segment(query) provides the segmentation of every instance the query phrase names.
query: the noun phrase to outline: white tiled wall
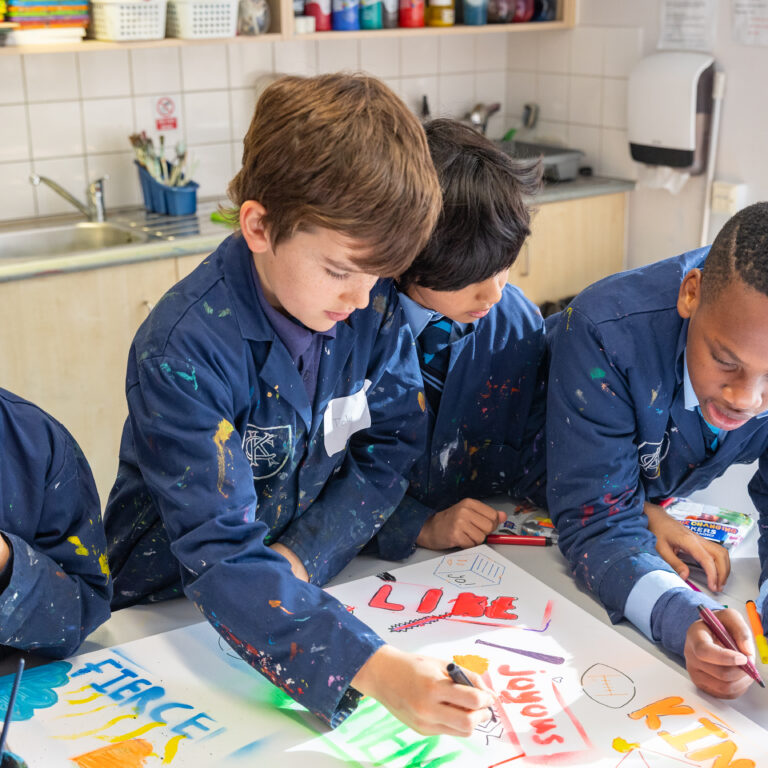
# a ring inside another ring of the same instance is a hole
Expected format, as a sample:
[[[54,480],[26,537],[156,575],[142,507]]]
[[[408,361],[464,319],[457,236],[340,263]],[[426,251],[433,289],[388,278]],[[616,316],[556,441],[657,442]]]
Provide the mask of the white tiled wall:
[[[508,47],[507,100],[509,126],[520,126],[523,105],[527,102],[538,103],[540,110],[539,124],[531,131],[520,130],[517,137],[525,140],[556,141],[583,150],[586,154],[585,163],[593,167],[594,172],[603,175],[635,179],[638,171],[629,154],[626,127],[626,94],[629,71],[643,54],[643,30],[638,27],[577,26],[574,30],[511,36]]]
[[[432,115],[463,116],[477,101],[501,102],[501,111],[490,120],[489,135],[498,137],[519,124],[524,103],[539,103],[540,121],[532,138],[546,138],[581,148],[598,173],[632,177],[635,171],[627,155],[624,117],[627,73],[641,51],[641,29],[594,26],[559,32],[402,37],[391,39],[265,42],[257,41],[124,50],[0,56],[0,220],[65,212],[69,205],[45,188],[33,188],[26,179],[33,172],[49,175],[79,196],[88,181],[107,173],[106,200],[108,207],[138,205],[141,199],[127,134],[145,129],[152,136],[158,100],[167,97],[172,101],[178,129],[165,131],[168,152],[182,139],[196,163],[195,177],[203,197],[221,196],[239,164],[242,142],[264,74],[287,72],[306,75],[335,70],[366,71],[382,78],[418,113],[426,94]]]

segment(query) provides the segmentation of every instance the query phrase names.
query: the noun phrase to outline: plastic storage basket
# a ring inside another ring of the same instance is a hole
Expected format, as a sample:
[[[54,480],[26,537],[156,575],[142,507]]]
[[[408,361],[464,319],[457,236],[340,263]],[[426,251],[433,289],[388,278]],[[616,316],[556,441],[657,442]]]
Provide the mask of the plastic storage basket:
[[[168,37],[189,39],[234,37],[236,33],[238,9],[238,0],[168,0],[168,8],[166,33]]]
[[[92,0],[92,34],[97,40],[114,41],[156,40],[165,38],[166,14],[166,0]]]

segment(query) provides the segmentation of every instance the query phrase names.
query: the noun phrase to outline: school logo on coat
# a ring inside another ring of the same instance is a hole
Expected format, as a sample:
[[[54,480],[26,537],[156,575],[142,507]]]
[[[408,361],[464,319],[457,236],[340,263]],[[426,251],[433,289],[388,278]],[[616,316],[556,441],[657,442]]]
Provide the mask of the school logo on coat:
[[[660,465],[668,453],[670,445],[669,433],[665,432],[663,439],[659,442],[644,442],[638,447],[640,467],[643,474],[650,479],[657,479],[660,475]]]
[[[292,447],[292,430],[290,425],[271,427],[260,427],[248,423],[243,440],[243,449],[253,468],[253,478],[257,480],[271,477],[278,473],[286,463],[291,453]]]

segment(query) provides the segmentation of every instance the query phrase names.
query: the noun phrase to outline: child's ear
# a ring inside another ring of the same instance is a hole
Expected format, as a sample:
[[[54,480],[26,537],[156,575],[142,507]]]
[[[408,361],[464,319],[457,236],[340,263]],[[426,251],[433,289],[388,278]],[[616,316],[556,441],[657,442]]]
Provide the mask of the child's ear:
[[[701,279],[702,275],[701,270],[695,268],[686,274],[680,288],[677,303],[678,314],[683,318],[691,318],[699,305],[701,301]]]
[[[241,231],[252,253],[262,253],[269,249],[270,245],[267,233],[263,222],[267,210],[257,201],[253,200],[247,200],[241,205],[239,218]]]

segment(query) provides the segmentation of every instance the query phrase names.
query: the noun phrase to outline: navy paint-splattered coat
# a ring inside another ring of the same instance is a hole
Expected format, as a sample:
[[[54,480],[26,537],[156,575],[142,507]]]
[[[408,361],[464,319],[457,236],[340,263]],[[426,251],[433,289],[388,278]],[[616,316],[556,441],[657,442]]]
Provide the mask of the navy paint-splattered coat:
[[[88,634],[108,618],[112,587],[107,568],[106,545],[98,496],[88,463],[71,435],[61,424],[33,404],[0,388],[0,529],[12,546],[13,560],[9,583],[0,595],[0,644],[59,658],[73,654]]]
[[[347,686],[361,666],[383,641],[318,587],[342,569],[375,533],[404,495],[407,470],[423,448],[424,400],[412,338],[392,284],[382,280],[373,289],[369,306],[337,325],[336,338],[326,340],[321,356],[314,407],[310,404],[297,368],[260,309],[251,273],[251,253],[238,235],[226,239],[213,255],[166,294],[137,333],[129,357],[126,387],[129,413],[122,440],[119,473],[106,512],[107,535],[115,581],[115,606],[173,594],[180,575],[185,593],[242,656],[301,703],[335,726],[352,709],[358,695]],[[287,561],[267,546],[279,540],[303,559],[312,584],[294,579]]]
[[[715,453],[707,457],[698,413],[684,409],[683,360],[688,324],[676,311],[677,296],[684,275],[694,267],[702,267],[709,249],[702,248],[648,266],[606,278],[583,292],[561,316],[552,334],[547,423],[549,486],[549,509],[560,533],[559,543],[578,581],[602,600],[614,622],[623,618],[626,600],[635,583],[647,572],[672,569],[655,553],[655,538],[648,529],[643,509],[644,500],[657,501],[669,495],[686,495],[705,487],[734,463],[750,463],[760,458],[759,469],[748,490],[761,514],[760,552],[764,581],[768,565],[768,419],[753,419],[730,433]],[[683,590],[690,603],[699,602],[692,590]],[[697,616],[693,604],[689,615]]]
[[[475,323],[472,330],[452,344],[448,371],[437,415],[429,407],[428,448],[411,471],[407,495],[376,538],[378,552],[389,559],[402,559],[411,554],[422,526],[429,517],[467,497],[483,498],[502,493],[521,499],[529,498],[540,504],[545,504],[545,449],[543,436],[546,392],[546,350],[544,322],[538,310],[517,287],[507,284],[501,299],[486,316]]]

